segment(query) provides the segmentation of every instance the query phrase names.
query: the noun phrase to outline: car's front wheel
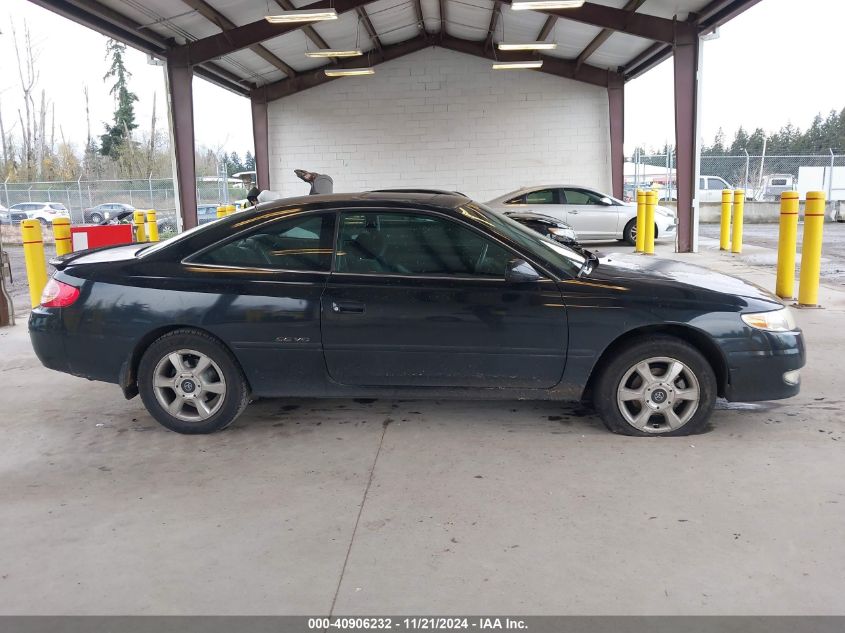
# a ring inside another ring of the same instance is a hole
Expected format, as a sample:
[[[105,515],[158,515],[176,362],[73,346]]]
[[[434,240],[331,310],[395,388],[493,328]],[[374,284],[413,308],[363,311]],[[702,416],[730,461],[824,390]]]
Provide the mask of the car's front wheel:
[[[636,237],[637,233],[636,218],[629,220],[624,229],[622,241],[632,246],[636,246]],[[658,237],[658,228],[655,222],[654,235],[656,240]]]
[[[191,329],[180,329],[164,335],[151,344],[142,357],[138,370],[138,386],[143,403],[151,415],[166,428],[184,434],[203,434],[225,429],[240,415],[248,403],[249,389],[239,365],[227,348],[206,333]]]
[[[92,213],[89,217],[90,223],[95,224],[99,224],[104,221],[104,217],[99,213],[94,212],[96,213]]]
[[[610,430],[617,433],[638,436],[675,436],[695,434],[702,431],[709,419],[715,402],[717,387],[715,374],[707,359],[695,348],[679,339],[666,336],[657,336],[638,340],[616,355],[602,371],[594,393],[594,406]]]

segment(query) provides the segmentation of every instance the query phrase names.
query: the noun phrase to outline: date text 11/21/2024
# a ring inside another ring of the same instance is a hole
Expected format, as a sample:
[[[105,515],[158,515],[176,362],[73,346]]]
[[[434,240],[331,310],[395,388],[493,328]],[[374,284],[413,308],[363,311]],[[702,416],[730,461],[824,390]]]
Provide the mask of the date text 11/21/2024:
[[[308,618],[308,630],[323,630],[334,629],[351,631],[368,630],[525,630],[527,625],[524,619],[503,617],[480,617],[476,618],[460,617],[443,617],[430,616],[426,617],[406,617],[402,618],[380,617],[356,617]]]

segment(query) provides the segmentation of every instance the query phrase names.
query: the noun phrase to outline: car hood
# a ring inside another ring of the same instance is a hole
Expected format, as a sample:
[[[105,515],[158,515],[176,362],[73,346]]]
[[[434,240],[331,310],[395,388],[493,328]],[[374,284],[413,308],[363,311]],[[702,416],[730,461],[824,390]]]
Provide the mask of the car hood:
[[[595,282],[605,282],[618,289],[658,301],[669,300],[690,303],[710,303],[740,309],[766,311],[780,308],[783,304],[775,295],[764,288],[742,279],[721,273],[699,266],[669,259],[622,253],[612,253],[600,256],[600,262],[585,279]]]

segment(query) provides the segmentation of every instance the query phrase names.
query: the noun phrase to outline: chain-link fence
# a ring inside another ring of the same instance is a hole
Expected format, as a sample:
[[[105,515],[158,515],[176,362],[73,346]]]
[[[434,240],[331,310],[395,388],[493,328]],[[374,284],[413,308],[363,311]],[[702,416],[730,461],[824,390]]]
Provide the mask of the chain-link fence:
[[[156,209],[161,216],[175,215],[176,206],[173,179],[148,179],[130,180],[83,180],[59,182],[3,182],[0,191],[0,202],[8,208],[16,204],[31,202],[50,203],[62,203],[70,212],[72,221],[78,224],[90,219],[91,209],[99,205],[121,203],[140,209]],[[224,204],[245,198],[247,189],[243,183],[237,179],[218,177],[199,177],[196,184],[197,204]]]
[[[777,201],[783,191],[794,190],[803,194],[813,190],[824,191],[830,201],[839,201],[845,199],[845,152],[830,150],[827,154],[807,155],[702,155],[700,162],[700,191],[719,191],[725,188],[740,188],[745,190],[749,201]],[[658,190],[661,199],[670,199],[676,196],[675,173],[676,158],[673,154],[636,154],[627,161],[625,167],[626,194],[639,187],[654,188]]]

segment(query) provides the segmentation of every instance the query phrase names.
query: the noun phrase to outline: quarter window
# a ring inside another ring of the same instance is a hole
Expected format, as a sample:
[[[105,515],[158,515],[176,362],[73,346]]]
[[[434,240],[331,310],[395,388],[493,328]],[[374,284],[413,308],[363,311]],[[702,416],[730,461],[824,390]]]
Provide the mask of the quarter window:
[[[199,263],[239,267],[273,268],[283,270],[314,271],[330,271],[333,251],[335,213],[322,213],[311,215],[301,216],[280,221],[253,231],[203,253],[194,260]]]
[[[337,272],[382,274],[454,276],[478,276],[503,279],[507,265],[513,257],[505,248],[457,222],[437,216],[406,213],[342,213],[336,264]]]

